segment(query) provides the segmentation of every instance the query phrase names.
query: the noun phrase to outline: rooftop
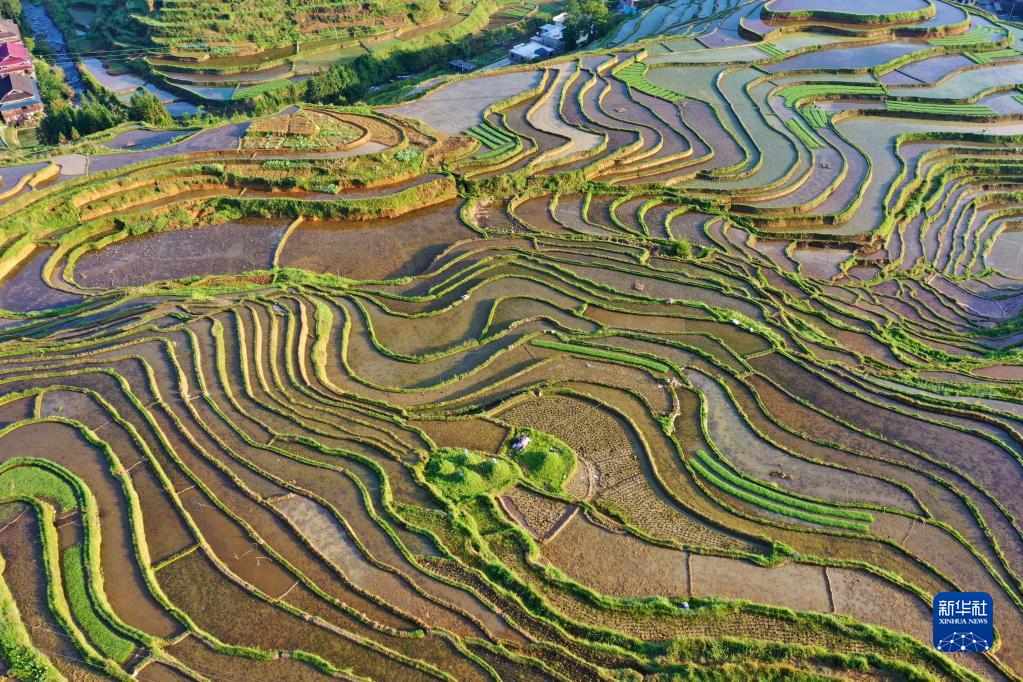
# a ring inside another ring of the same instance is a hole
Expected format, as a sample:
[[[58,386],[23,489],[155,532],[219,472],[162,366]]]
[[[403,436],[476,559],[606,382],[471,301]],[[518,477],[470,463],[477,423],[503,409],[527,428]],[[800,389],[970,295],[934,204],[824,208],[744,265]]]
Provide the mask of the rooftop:
[[[21,74],[10,74],[0,78],[0,110],[7,110],[24,106],[40,100],[35,80]]]
[[[30,59],[29,53],[25,45],[19,41],[0,42],[0,61],[21,61]]]
[[[529,60],[545,57],[552,55],[553,51],[549,48],[536,42],[529,42],[516,45],[509,52],[523,58]]]

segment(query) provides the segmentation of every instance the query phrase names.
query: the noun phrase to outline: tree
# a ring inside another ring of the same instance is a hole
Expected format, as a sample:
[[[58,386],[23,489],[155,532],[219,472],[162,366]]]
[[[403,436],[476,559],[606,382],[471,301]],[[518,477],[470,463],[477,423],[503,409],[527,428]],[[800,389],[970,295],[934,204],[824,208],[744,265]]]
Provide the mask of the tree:
[[[154,95],[142,88],[138,88],[130,99],[128,109],[128,117],[132,120],[152,124],[158,126],[166,126],[171,124],[172,118],[164,104]]]
[[[339,103],[345,100],[350,89],[356,84],[358,78],[348,63],[340,63],[332,66],[326,71],[305,81],[305,100],[312,102],[328,102]]]
[[[599,37],[609,28],[611,16],[608,7],[602,0],[570,0],[566,12],[566,19],[564,32],[566,43],[570,48],[576,47],[580,41],[591,41]]]
[[[65,101],[46,103],[45,115],[38,129],[38,137],[44,144],[60,144],[74,141],[83,136],[113,127],[123,120],[122,114],[111,110],[90,95],[86,95],[80,107],[75,108]]]
[[[0,0],[0,18],[12,19],[20,23],[23,15],[22,8],[20,0]]]

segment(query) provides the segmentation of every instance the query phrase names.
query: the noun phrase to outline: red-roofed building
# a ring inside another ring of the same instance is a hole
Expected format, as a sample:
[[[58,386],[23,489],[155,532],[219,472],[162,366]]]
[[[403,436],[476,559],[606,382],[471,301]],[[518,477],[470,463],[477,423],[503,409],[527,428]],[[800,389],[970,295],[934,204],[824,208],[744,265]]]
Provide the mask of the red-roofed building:
[[[34,70],[28,50],[22,42],[18,41],[13,41],[0,44],[0,75],[17,74],[34,75]]]

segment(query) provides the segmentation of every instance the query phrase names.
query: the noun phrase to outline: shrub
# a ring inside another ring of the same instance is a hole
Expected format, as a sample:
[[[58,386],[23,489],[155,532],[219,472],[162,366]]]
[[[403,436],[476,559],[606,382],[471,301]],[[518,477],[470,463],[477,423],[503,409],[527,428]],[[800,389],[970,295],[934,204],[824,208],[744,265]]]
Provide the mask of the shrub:
[[[442,491],[445,496],[456,501],[484,495],[496,494],[523,477],[522,472],[514,462],[488,454],[461,449],[443,448],[432,453],[424,468],[424,473],[428,481]]]
[[[517,429],[510,440],[506,452],[519,466],[528,480],[537,485],[555,492],[560,492],[577,465],[577,457],[573,450],[565,443],[551,435],[534,429]],[[510,446],[523,437],[528,437],[531,441],[522,451],[517,452]]]

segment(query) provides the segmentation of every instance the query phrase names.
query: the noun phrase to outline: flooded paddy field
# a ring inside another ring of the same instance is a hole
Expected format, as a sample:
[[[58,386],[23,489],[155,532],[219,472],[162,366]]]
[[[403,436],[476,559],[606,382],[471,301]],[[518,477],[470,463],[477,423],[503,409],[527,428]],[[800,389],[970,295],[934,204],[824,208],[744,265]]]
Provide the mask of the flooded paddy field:
[[[451,203],[412,213],[395,220],[371,221],[314,221],[301,224],[288,238],[281,253],[281,264],[285,267],[295,267],[355,279],[392,279],[417,273],[423,270],[450,245],[474,235],[459,219],[457,205]]]
[[[286,224],[271,220],[248,220],[198,228],[188,228],[130,238],[85,256],[76,264],[75,279],[82,287],[106,289],[118,286],[136,286],[160,280],[261,270],[271,267],[274,253],[287,228]]]

